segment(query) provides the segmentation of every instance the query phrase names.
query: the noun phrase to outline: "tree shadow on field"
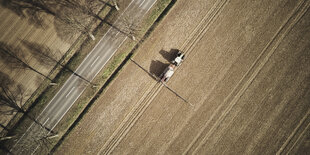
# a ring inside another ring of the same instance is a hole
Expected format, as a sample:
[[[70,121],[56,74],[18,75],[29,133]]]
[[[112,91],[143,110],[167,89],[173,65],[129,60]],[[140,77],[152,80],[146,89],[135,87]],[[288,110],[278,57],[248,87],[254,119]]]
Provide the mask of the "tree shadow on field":
[[[160,52],[159,52],[163,57],[164,58],[168,61],[170,62],[174,60],[175,56],[176,57],[179,50],[177,49],[171,49],[169,52],[164,50],[160,50]]]
[[[48,27],[48,25],[44,20],[46,17],[46,15],[55,15],[55,5],[57,5],[57,3],[53,1],[54,3],[42,1],[27,0],[0,0],[0,5],[10,10],[20,17],[23,18],[27,19],[30,24],[32,24],[37,27],[44,28]]]
[[[112,8],[115,6],[111,4],[110,5],[109,1],[105,2],[107,1],[99,0],[100,2]]]
[[[157,60],[156,61],[152,60],[150,67],[150,72],[151,74],[157,76],[155,77],[159,77],[163,72],[168,65],[169,67],[169,64],[166,64],[161,62]]]

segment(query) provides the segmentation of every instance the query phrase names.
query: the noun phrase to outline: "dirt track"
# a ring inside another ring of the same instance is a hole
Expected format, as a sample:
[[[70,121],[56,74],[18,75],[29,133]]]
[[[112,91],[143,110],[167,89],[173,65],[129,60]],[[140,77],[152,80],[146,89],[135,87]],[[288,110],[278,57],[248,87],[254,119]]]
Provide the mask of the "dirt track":
[[[310,121],[310,88],[310,39],[310,1],[291,1],[287,0],[250,2],[245,0],[229,1],[211,1],[179,0],[167,16],[138,51],[137,55],[133,59],[145,68],[156,75],[160,72],[171,57],[170,49],[181,49],[187,53],[186,60],[169,81],[168,85],[191,103],[193,107],[183,101],[158,83],[132,62],[128,64],[118,77],[94,105],[57,151],[58,154],[92,154],[96,153],[129,154],[180,154],[184,153],[211,154],[265,154],[286,153],[290,151],[301,154],[308,150],[302,142],[307,139]]]

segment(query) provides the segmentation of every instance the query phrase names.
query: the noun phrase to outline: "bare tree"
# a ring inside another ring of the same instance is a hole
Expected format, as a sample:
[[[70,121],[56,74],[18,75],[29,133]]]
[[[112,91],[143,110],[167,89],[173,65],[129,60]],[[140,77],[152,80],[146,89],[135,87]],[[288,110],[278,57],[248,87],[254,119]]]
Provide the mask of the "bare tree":
[[[90,81],[86,79],[82,76],[77,73],[73,70],[68,67],[68,66],[63,64],[59,62],[60,58],[59,55],[61,54],[54,54],[56,53],[60,53],[60,51],[53,51],[49,48],[46,46],[41,45],[39,44],[26,41],[22,41],[22,43],[38,61],[44,65],[51,66],[59,65],[63,68],[69,71],[83,80],[89,83],[91,83]]]
[[[10,150],[4,145],[3,141],[0,141],[0,154],[12,154],[12,152],[10,152]]]
[[[59,30],[59,36],[61,36],[65,39],[71,38],[76,34],[80,33],[88,35],[92,40],[95,40],[95,36],[93,34],[91,30],[92,20],[95,19],[105,22],[105,20],[98,15],[99,12],[103,6],[107,4],[106,2],[99,0],[63,0],[59,3],[61,6],[61,8],[57,13],[54,24],[56,25],[57,33]],[[69,38],[64,38],[65,36]]]
[[[21,85],[14,83],[6,73],[0,72],[0,114],[11,114],[11,115],[17,112],[21,113],[28,118],[37,124],[43,129],[49,132],[54,133],[53,131],[46,127],[41,123],[36,120],[33,116],[29,115],[23,107],[25,100],[24,100],[27,96],[25,92],[25,91]],[[3,135],[0,139],[0,141],[11,140],[17,139],[20,135]],[[3,145],[0,149],[5,150],[3,151],[9,152],[9,150]],[[9,129],[5,126],[1,124],[1,127],[7,131],[9,131]]]
[[[2,42],[0,42],[0,60],[1,60],[6,63],[5,64],[9,65],[10,68],[15,69],[27,69],[31,70],[48,79],[52,81],[50,78],[39,71],[31,66],[27,61],[24,54],[20,48],[16,47],[15,48],[6,44]]]
[[[109,5],[110,7],[114,7],[119,11],[119,7],[116,0],[112,0],[111,4],[102,0],[39,0],[0,0],[1,4],[5,7],[10,9],[18,15],[22,17],[26,17],[32,23],[39,26],[45,26],[44,19],[47,15],[54,17],[54,24],[57,30],[58,36],[64,40],[69,40],[76,35],[80,33],[88,35],[92,40],[95,40],[95,36],[93,34],[91,30],[91,23],[92,19],[96,19],[106,23],[116,29],[121,30],[111,24],[97,14],[105,5]]]
[[[106,4],[107,4],[106,2],[99,0],[71,0],[70,3],[64,4],[64,6],[68,6],[69,8],[73,8],[78,12],[80,12],[86,15],[96,18],[100,20],[102,20],[102,19],[98,14],[101,8]]]
[[[86,34],[88,34],[94,41],[95,37],[91,32],[89,26],[90,17],[100,18],[97,14],[100,8],[105,4],[97,0],[38,0],[0,0],[1,5],[12,10],[18,15],[22,17],[25,17],[32,23],[39,26],[45,26],[44,19],[47,15],[54,16],[56,21],[57,26],[61,26],[57,29],[59,30],[64,29],[60,32],[66,32],[70,31],[70,36],[76,33],[76,31]],[[66,24],[65,26],[62,24]]]
[[[47,13],[52,15],[56,15],[55,10],[51,9],[51,7],[50,6],[55,4],[55,1],[43,0],[1,0],[2,5],[7,7],[13,10],[16,10],[16,13],[26,15],[24,14],[29,12],[29,11],[38,13],[42,12]]]
[[[112,0],[112,3],[116,10],[120,10],[120,9],[117,2],[115,1],[117,0]]]
[[[13,136],[9,136],[5,137],[0,137],[0,141],[7,140],[14,138]]]
[[[136,37],[139,31],[141,31],[141,28],[139,24],[141,23],[141,19],[138,19],[128,16],[125,15],[122,19],[120,23],[119,22],[117,26],[126,34],[133,40],[136,40]]]
[[[0,127],[7,131],[9,131],[9,130],[6,126],[1,123],[0,122]]]
[[[14,83],[9,77],[8,75],[2,72],[0,72],[0,106],[2,107],[0,110],[1,114],[12,114],[15,112],[20,112],[24,113],[26,112],[23,108],[22,106],[24,101],[24,99],[26,96],[25,90],[24,89],[21,85],[17,84],[15,89],[13,88],[15,84]]]
[[[30,22],[36,24],[34,25],[43,26],[45,25],[44,20],[43,20],[45,16],[43,15],[56,15],[57,10],[56,12],[55,7],[55,3],[54,1],[44,0],[0,0],[2,6],[8,8],[13,11],[18,15],[22,17],[27,17]]]
[[[24,47],[26,47],[27,51],[29,51],[34,58],[41,64],[45,66],[54,66],[57,64],[58,64],[64,67],[59,61],[61,58],[61,53],[59,50],[55,50],[53,51],[49,48],[46,46],[31,42],[22,40],[23,41],[21,41]]]
[[[90,16],[86,15],[81,12],[74,10],[70,8],[66,8],[68,9],[63,9],[63,11],[60,11],[58,15],[58,19],[57,17],[55,21],[56,28],[59,32],[64,33],[64,35],[72,37],[72,35],[76,34],[81,33],[89,35],[92,39],[93,40],[95,40],[95,38],[91,31],[91,29],[90,24],[91,20]]]
[[[24,89],[21,85],[13,83],[15,82],[11,80],[7,74],[0,72],[0,114],[11,114],[11,115],[17,112],[21,113],[32,121],[39,125],[40,127],[41,128],[53,134],[54,132],[43,124],[38,121],[32,116],[23,108],[23,104],[25,103],[25,99],[27,95]],[[8,131],[10,129],[8,129],[3,125],[1,125],[1,127]],[[14,136],[8,136],[13,138],[17,137],[16,135]],[[9,137],[5,138],[6,139]]]
[[[58,137],[59,135],[55,133],[51,133],[51,132],[46,133],[47,131],[42,129],[41,132],[36,135],[37,138],[35,138],[35,142],[38,144],[38,148],[37,148],[36,152],[39,152],[39,154],[44,154],[50,150],[52,146],[52,141],[50,141],[54,138]]]

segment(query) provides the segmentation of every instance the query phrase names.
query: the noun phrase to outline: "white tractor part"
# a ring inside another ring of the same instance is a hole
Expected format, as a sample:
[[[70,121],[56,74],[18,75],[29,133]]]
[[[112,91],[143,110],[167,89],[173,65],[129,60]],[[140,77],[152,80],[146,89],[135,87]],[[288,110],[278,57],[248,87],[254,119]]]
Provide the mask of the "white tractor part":
[[[177,66],[179,66],[184,59],[185,58],[185,54],[180,52],[179,50],[177,56],[173,61],[171,62]]]
[[[163,82],[167,82],[174,73],[175,64],[174,66],[174,64],[170,64],[165,70],[163,73],[161,80]]]

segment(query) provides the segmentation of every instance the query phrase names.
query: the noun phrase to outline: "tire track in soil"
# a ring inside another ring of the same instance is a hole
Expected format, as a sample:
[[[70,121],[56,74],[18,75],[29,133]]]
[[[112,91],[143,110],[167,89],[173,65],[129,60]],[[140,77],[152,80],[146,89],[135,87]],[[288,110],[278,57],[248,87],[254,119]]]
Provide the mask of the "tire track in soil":
[[[290,135],[287,139],[279,149],[276,154],[290,154],[293,149],[299,141],[304,134],[305,134],[308,129],[309,131],[310,125],[310,117],[309,119],[310,114],[310,110],[308,110],[304,117],[300,120],[297,126]],[[302,14],[301,16],[307,12],[308,11],[309,11],[310,6],[310,2],[308,1],[304,2],[306,3],[304,9],[302,9]],[[283,153],[284,152],[286,153]]]
[[[159,92],[163,86],[160,82],[157,82],[151,86],[144,94],[141,98],[122,122],[105,144],[99,152],[98,154],[110,154],[114,149],[127,134],[129,132],[132,127],[144,112],[150,104],[151,102],[156,96]]]
[[[298,142],[300,142],[301,138],[305,135],[306,131],[310,129],[310,110],[308,110],[304,117],[303,117],[301,121],[300,120],[297,126],[290,135],[277,152],[276,154],[278,155],[283,154],[292,154],[292,151],[295,147]]]
[[[212,23],[216,20],[218,16],[226,5],[230,0],[219,0],[215,2],[215,4],[211,7],[210,11],[207,12],[203,18],[194,29],[187,39],[182,45],[180,49],[182,51],[187,55],[187,57],[192,53],[193,49],[195,46],[197,44],[207,31]],[[167,147],[169,147],[171,144],[172,143],[168,143]],[[182,128],[187,124],[185,124],[180,127]],[[176,111],[178,111],[182,108],[180,108]],[[167,149],[163,149],[166,150],[167,152]]]
[[[213,132],[217,129],[220,124],[224,119],[240,98],[251,84],[255,78],[273,54],[281,42],[292,28],[301,18],[309,8],[309,1],[302,1],[297,5],[288,18],[284,23],[278,30],[272,39],[268,43],[266,47],[265,47],[249,69],[234,88],[231,93],[227,96],[223,102],[215,111],[199,133],[197,135],[190,145],[189,145],[187,149],[183,154],[196,154],[198,150],[208,139]],[[215,115],[220,113],[221,109],[224,111],[215,122],[209,131],[204,131],[207,127],[212,121],[214,119]],[[225,108],[224,106],[226,102],[229,105]],[[199,140],[202,135],[204,135],[203,139],[199,141]]]
[[[131,128],[136,122],[139,118],[144,112],[159,92],[163,86],[159,81],[155,85],[151,86],[149,90],[144,93],[144,94],[135,106],[131,112],[130,112],[112,135],[99,152],[98,154],[110,154],[114,149],[127,134]],[[203,18],[195,28],[192,32],[189,37],[182,45],[180,49],[182,51],[186,54],[189,55],[192,50],[197,43],[203,36],[205,34],[209,27],[214,21],[220,12],[222,10],[229,0],[218,0],[210,10]]]
[[[209,27],[215,20],[218,16],[221,11],[227,3],[230,0],[219,0],[215,2],[215,3],[212,7],[198,24],[189,36],[187,40],[183,43],[180,49],[182,51],[188,56],[191,52],[192,50],[198,42],[203,36],[205,34]]]

